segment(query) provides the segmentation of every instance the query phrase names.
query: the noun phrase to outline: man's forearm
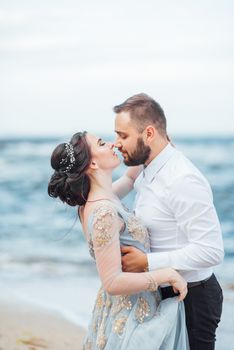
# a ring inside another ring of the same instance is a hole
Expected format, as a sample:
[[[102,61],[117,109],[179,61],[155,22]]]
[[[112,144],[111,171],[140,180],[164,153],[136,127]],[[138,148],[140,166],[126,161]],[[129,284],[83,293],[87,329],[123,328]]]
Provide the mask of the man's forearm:
[[[195,244],[189,244],[189,245],[180,249],[167,252],[153,252],[147,254],[148,264],[149,270],[153,270],[159,268],[170,267],[177,270],[191,271],[214,266],[219,264],[223,261],[224,253],[222,246],[219,248],[215,247],[199,246],[199,247]]]

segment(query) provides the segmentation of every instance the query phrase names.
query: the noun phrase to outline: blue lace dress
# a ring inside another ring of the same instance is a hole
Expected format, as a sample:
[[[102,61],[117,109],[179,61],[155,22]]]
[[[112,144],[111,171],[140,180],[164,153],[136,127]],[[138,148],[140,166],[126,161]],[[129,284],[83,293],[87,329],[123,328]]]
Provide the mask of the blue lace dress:
[[[116,206],[105,201],[97,206],[89,218],[87,239],[91,256],[95,259],[102,285],[97,296],[88,330],[83,347],[83,350],[153,350],[188,350],[189,348],[185,321],[184,304],[175,298],[169,298],[161,301],[160,288],[153,292],[149,290],[149,279],[147,273],[124,273],[121,269],[121,262],[120,245],[129,245],[134,246],[144,252],[149,252],[149,239],[147,231],[138,218],[121,206]],[[149,276],[153,278],[153,270]]]

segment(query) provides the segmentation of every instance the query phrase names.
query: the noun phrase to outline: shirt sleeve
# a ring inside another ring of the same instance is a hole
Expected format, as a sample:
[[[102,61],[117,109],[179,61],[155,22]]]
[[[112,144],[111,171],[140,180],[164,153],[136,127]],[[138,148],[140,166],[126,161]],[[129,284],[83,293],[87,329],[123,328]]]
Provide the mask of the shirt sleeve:
[[[212,193],[209,185],[202,179],[195,175],[186,175],[176,180],[169,190],[166,200],[167,205],[171,211],[177,223],[178,233],[184,234],[187,240],[188,244],[180,249],[167,252],[156,252],[148,254],[149,269],[167,267],[171,267],[177,270],[189,271],[214,266],[220,264],[223,259],[224,253],[222,235],[219,220],[214,206]]]
[[[96,262],[98,272],[104,288],[110,295],[133,294],[143,291],[148,290],[157,289],[157,271],[153,271],[149,273],[132,273],[122,272],[121,257],[119,233],[120,235],[121,222],[115,209],[109,205],[103,204],[94,210],[93,217],[91,224],[91,234]]]

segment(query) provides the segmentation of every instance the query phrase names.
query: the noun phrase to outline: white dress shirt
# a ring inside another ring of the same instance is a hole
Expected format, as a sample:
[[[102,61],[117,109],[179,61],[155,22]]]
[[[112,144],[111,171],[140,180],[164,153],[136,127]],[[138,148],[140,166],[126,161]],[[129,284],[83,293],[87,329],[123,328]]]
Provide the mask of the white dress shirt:
[[[212,267],[222,262],[224,254],[222,237],[220,225],[214,205],[212,192],[209,184],[205,178],[195,166],[180,152],[175,148],[168,144],[160,153],[142,172],[135,181],[136,199],[135,213],[143,222],[149,230],[151,245],[151,252],[147,256],[148,258],[149,270],[165,267],[171,267],[177,270],[189,282],[199,281],[208,278],[213,272]]]

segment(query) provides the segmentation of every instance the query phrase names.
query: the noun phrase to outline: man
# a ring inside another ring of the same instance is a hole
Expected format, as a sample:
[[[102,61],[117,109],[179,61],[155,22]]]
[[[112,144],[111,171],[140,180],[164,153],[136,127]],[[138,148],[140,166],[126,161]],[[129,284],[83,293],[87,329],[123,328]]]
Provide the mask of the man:
[[[221,288],[214,275],[212,267],[221,263],[224,255],[221,231],[219,221],[213,203],[212,191],[206,179],[200,172],[184,155],[171,145],[167,137],[166,120],[163,110],[157,102],[145,94],[139,94],[133,96],[113,109],[116,114],[115,129],[117,136],[116,145],[123,155],[124,163],[129,166],[144,165],[144,169],[137,178],[139,167],[130,167],[124,176],[113,184],[115,192],[122,198],[134,185],[136,192],[136,201],[135,214],[142,219],[149,231],[151,243],[151,253],[146,255],[133,247],[123,247],[121,251],[124,255],[122,259],[123,270],[129,272],[137,272],[156,269],[170,266],[179,271],[188,283],[188,292],[185,302],[186,321],[191,350],[213,350],[215,346],[215,332],[221,317],[223,296]],[[169,285],[161,288],[163,299],[175,296],[174,292]]]

